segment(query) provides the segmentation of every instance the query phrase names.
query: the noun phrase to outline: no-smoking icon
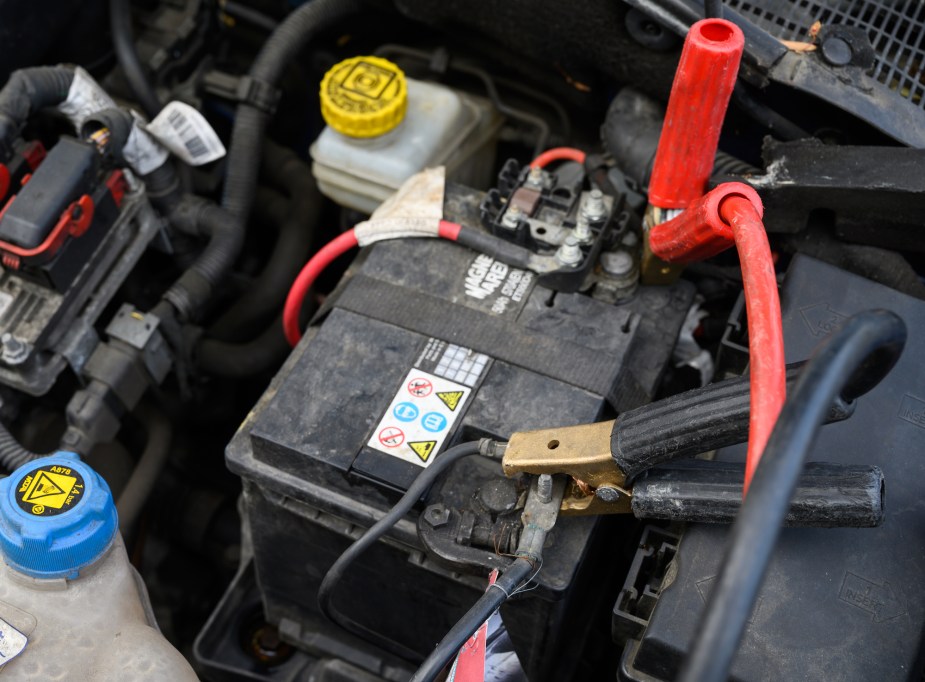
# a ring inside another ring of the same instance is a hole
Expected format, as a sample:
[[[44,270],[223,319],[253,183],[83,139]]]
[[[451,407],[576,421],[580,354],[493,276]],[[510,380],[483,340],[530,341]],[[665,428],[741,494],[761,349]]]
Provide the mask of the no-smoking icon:
[[[386,447],[393,448],[403,445],[405,438],[404,432],[400,428],[391,426],[381,429],[378,435],[378,439],[381,444]]]
[[[407,389],[412,396],[420,398],[424,398],[430,395],[433,390],[433,386],[430,380],[421,377],[412,379],[408,384]]]

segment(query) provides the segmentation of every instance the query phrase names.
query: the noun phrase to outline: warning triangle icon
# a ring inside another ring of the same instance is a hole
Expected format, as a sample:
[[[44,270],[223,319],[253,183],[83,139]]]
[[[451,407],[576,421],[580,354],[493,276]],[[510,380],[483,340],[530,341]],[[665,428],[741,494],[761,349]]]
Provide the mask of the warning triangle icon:
[[[423,462],[427,462],[433,452],[437,442],[434,439],[429,441],[423,441],[409,442],[408,444],[415,453]]]
[[[463,391],[450,391],[448,392],[439,392],[435,395],[452,411],[455,411],[464,393]]]
[[[43,471],[39,473],[38,480],[37,480],[28,496],[28,500],[24,498],[24,502],[30,503],[49,496],[63,494],[65,491],[61,488]]]

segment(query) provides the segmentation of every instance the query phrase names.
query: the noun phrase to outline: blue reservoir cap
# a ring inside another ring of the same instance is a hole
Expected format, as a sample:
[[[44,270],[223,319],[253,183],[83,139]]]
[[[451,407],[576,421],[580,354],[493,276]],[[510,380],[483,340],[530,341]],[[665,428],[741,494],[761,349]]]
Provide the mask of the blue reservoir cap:
[[[53,455],[34,460],[18,468],[7,478],[0,480],[0,549],[7,564],[23,573],[36,578],[76,578],[81,569],[95,562],[109,548],[118,529],[117,513],[109,487],[103,479],[73,452],[58,452]]]

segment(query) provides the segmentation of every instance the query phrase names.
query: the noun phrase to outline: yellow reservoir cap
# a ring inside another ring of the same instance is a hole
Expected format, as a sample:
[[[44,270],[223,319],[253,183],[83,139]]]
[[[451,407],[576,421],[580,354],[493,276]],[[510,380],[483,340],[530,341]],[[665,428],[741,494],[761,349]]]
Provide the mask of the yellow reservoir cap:
[[[327,124],[339,133],[356,138],[371,138],[387,133],[400,124],[404,118],[407,108],[407,86],[405,76],[401,69],[388,60],[372,56],[352,57],[339,63],[325,74],[320,87],[321,113]]]

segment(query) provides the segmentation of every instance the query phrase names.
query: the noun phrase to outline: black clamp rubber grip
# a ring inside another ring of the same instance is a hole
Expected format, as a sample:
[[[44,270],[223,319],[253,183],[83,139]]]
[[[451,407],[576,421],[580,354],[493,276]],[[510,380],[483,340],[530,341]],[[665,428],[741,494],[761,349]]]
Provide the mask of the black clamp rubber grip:
[[[634,515],[640,518],[691,522],[732,523],[741,505],[744,476],[744,463],[691,460],[654,468],[642,474],[633,484],[632,508]],[[877,527],[884,521],[884,480],[882,472],[877,466],[811,462],[805,465],[786,517],[785,525],[809,527]]]
[[[616,420],[611,437],[611,452],[617,466],[630,479],[658,464],[671,460],[687,458],[719,448],[743,442],[748,439],[750,395],[749,377],[745,375],[666,398],[624,413]],[[833,405],[826,423],[844,420],[853,413],[854,403],[838,399]],[[787,366],[787,383],[789,391],[796,384],[803,362]]]

